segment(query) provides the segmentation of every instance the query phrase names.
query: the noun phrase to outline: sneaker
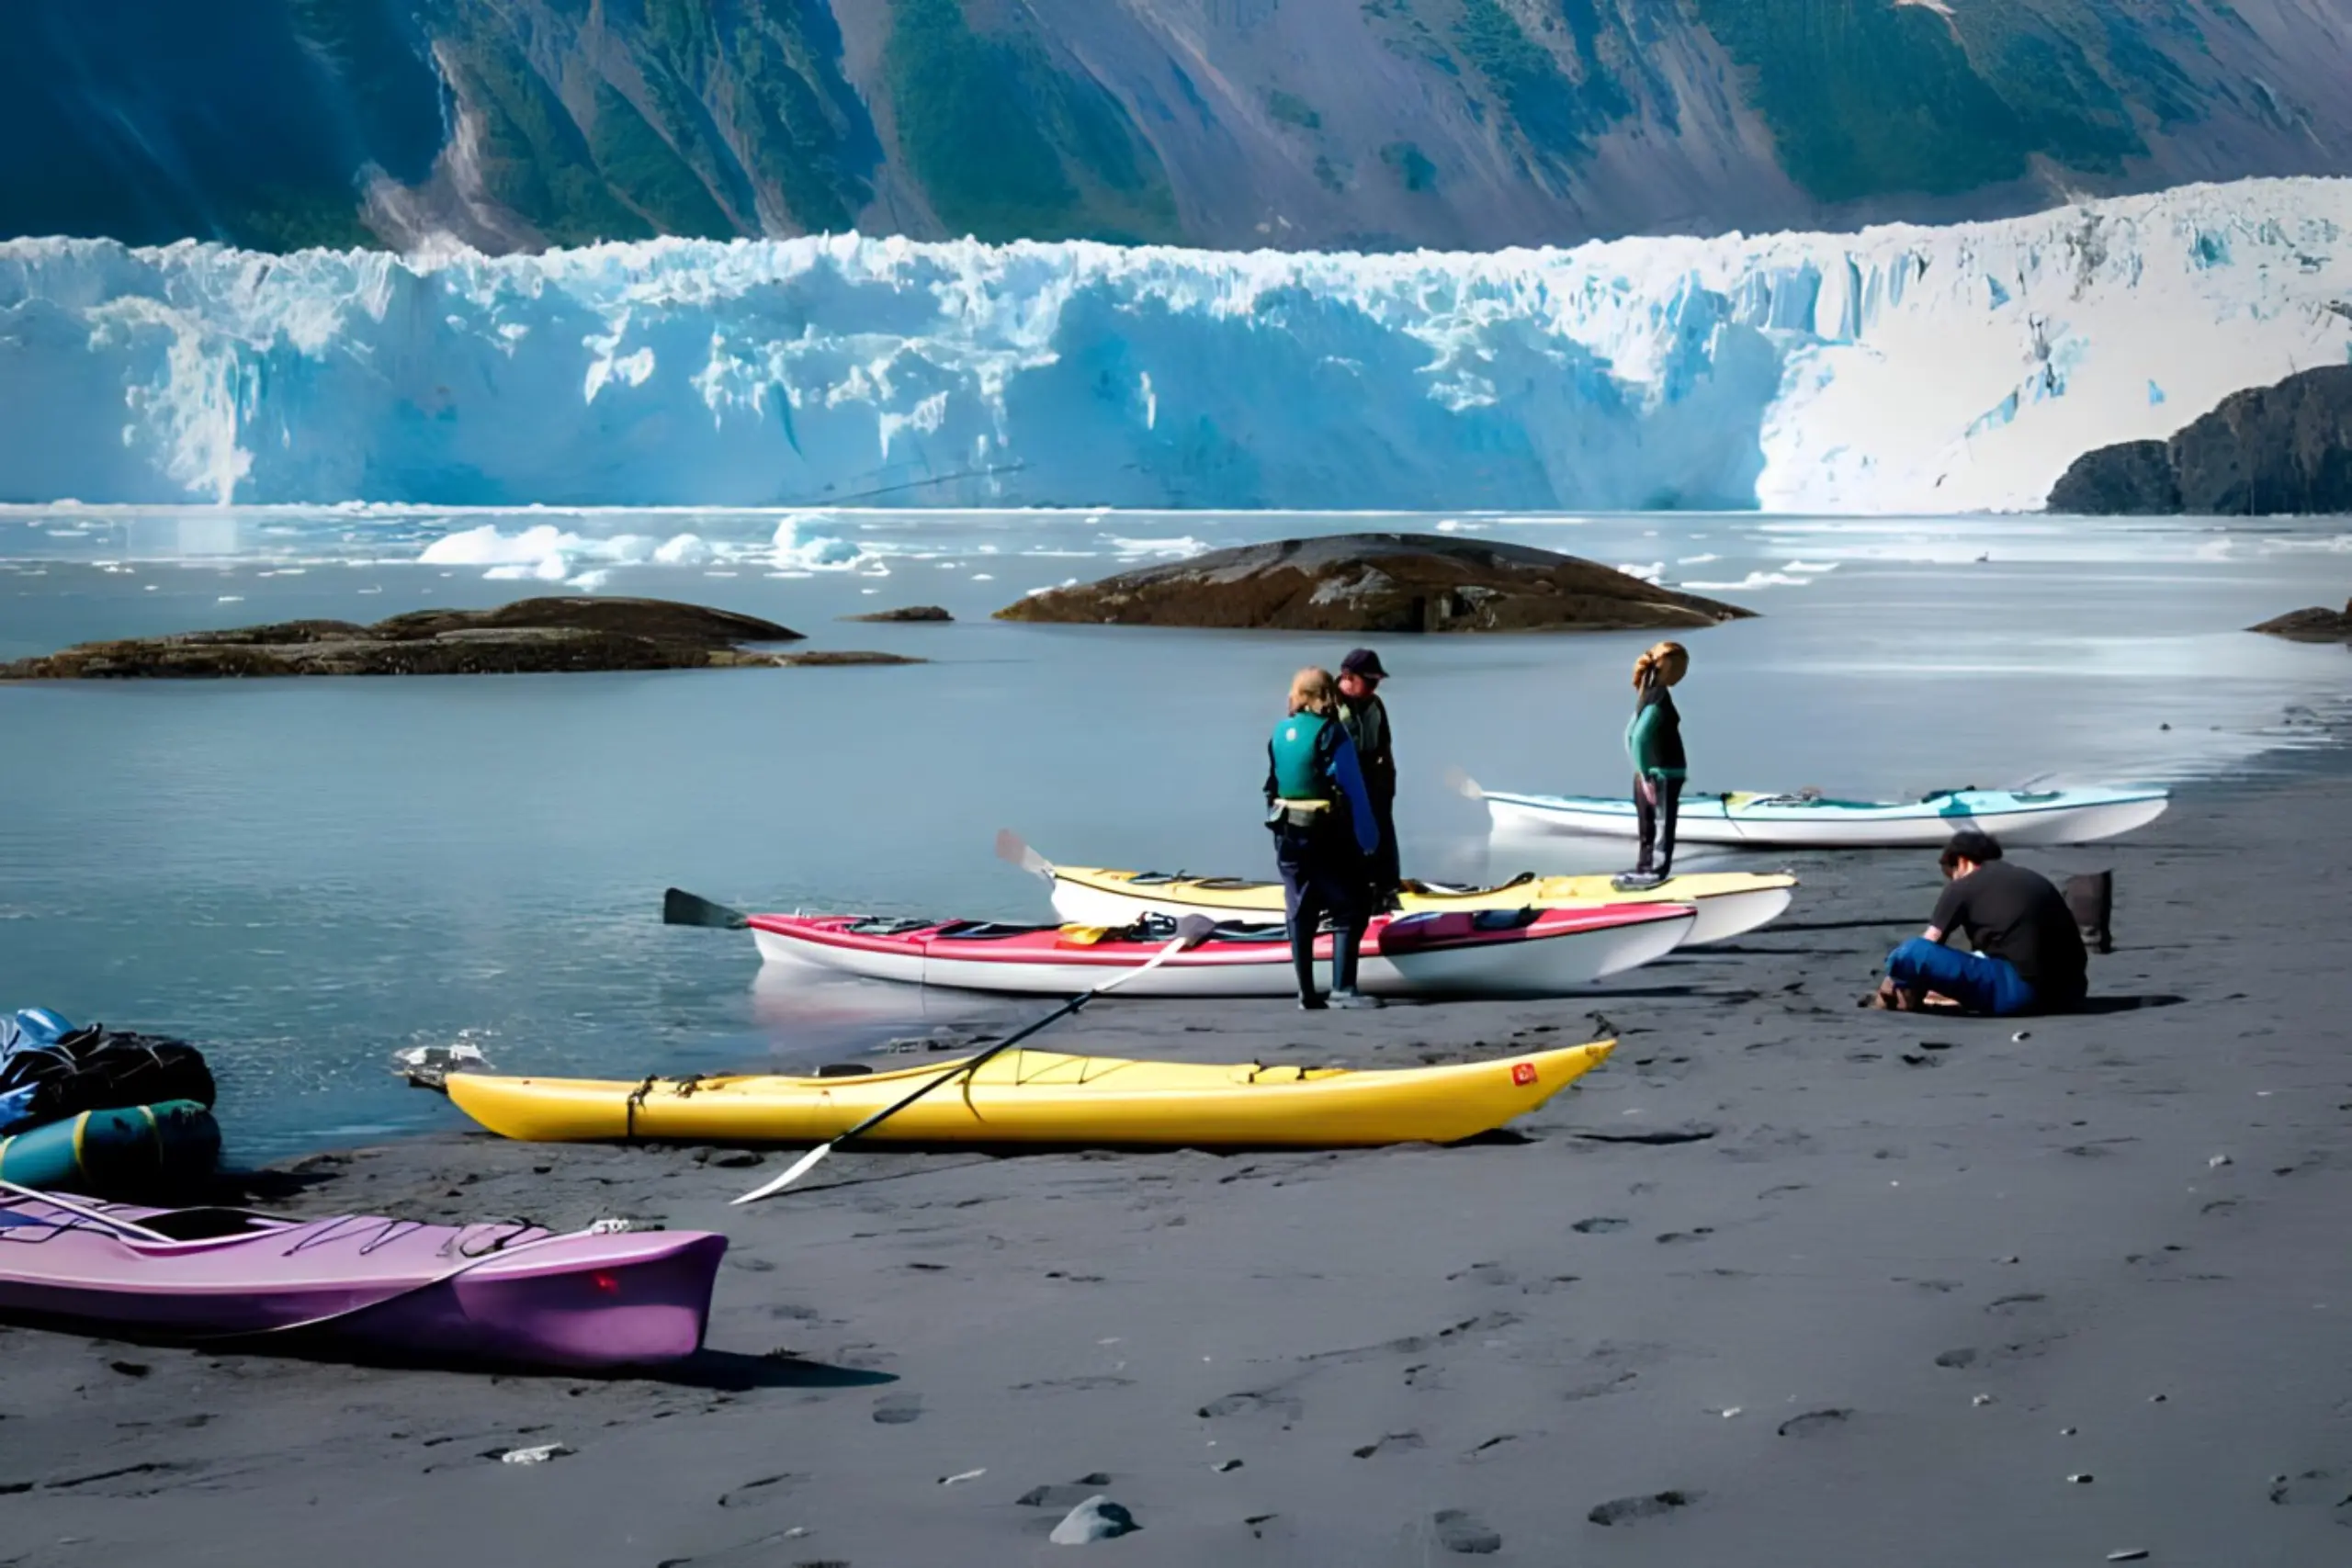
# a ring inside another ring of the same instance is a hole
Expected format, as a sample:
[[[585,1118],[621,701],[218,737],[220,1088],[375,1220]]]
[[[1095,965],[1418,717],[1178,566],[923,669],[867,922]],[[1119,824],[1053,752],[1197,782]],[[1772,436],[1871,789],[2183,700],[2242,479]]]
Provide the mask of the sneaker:
[[[1385,1005],[1380,998],[1364,994],[1351,988],[1347,990],[1334,989],[1330,994],[1329,1006],[1342,1009],[1379,1009]]]
[[[1323,997],[1317,995],[1301,996],[1296,1006],[1302,1010],[1323,1010],[1329,1005]]]
[[[1662,874],[1651,872],[1632,872],[1613,876],[1611,885],[1617,889],[1625,891],[1656,889],[1668,878]]]

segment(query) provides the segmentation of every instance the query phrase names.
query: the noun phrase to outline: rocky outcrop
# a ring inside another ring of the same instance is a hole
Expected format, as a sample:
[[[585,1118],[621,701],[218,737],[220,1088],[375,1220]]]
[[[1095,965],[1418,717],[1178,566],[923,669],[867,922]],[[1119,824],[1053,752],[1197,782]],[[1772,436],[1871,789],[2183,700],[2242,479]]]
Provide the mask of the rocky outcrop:
[[[2269,387],[2237,392],[2165,441],[2140,441],[2096,449],[2075,461],[2052,490],[2047,507],[2053,512],[2095,514],[2256,514],[2352,513],[2352,364],[2304,371]]]
[[[2352,600],[2348,600],[2342,613],[2321,607],[2312,607],[2291,612],[2247,628],[2252,631],[2278,637],[2290,640],[2318,643],[2339,642],[2352,644]]]
[[[845,622],[885,624],[921,623],[947,623],[953,620],[952,615],[944,608],[933,605],[918,605],[839,617]]]
[[[1753,614],[1732,605],[1666,589],[1579,558],[1526,547],[1438,535],[1366,534],[1283,541],[1216,552],[1079,586],[1037,592],[996,613],[1012,621],[1374,634],[1697,628]]]
[[[0,666],[0,679],[27,680],[561,672],[680,669],[860,660],[897,661],[889,655],[775,655],[745,645],[798,640],[801,633],[756,617],[663,600],[628,598],[536,598],[489,610],[435,610],[408,613],[368,626],[332,620],[307,620],[169,637],[85,643],[49,656]]]

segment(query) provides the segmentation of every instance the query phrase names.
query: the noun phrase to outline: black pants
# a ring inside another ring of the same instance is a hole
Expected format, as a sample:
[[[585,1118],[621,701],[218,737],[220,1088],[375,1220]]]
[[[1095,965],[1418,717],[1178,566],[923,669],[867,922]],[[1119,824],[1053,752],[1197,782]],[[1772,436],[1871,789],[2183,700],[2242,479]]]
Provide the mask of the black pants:
[[[1639,836],[1636,874],[1670,875],[1679,809],[1679,799],[1685,781],[1679,778],[1656,781],[1657,802],[1654,806],[1645,795],[1641,778],[1636,778],[1634,793]],[[1657,859],[1653,866],[1654,846]]]
[[[1358,950],[1367,919],[1363,896],[1365,874],[1364,860],[1326,826],[1311,829],[1284,825],[1276,829],[1277,863],[1284,886],[1286,919],[1300,998],[1314,998],[1314,949],[1317,931],[1327,916],[1335,925],[1333,987],[1351,990],[1355,985]]]
[[[1367,886],[1366,913],[1390,908],[1400,881],[1400,859],[1393,816],[1393,801],[1374,800],[1374,810],[1380,833],[1380,846],[1364,863]]]

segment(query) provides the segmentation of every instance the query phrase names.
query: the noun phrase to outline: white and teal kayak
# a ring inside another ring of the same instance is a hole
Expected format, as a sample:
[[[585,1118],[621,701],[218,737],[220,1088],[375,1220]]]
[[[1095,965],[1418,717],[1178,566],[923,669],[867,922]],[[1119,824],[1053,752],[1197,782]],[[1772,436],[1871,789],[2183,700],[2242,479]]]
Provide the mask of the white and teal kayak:
[[[1832,799],[1812,795],[1685,794],[1679,804],[1677,838],[1679,843],[1772,848],[1860,848],[1939,846],[1961,828],[1985,831],[2006,845],[2075,844],[2111,838],[2147,825],[2164,813],[2170,800],[2165,789],[2086,789],[1941,791],[1911,802],[1865,802]],[[1631,798],[1547,795],[1481,790],[1496,833],[1560,833],[1616,839],[1636,838],[1638,822]]]

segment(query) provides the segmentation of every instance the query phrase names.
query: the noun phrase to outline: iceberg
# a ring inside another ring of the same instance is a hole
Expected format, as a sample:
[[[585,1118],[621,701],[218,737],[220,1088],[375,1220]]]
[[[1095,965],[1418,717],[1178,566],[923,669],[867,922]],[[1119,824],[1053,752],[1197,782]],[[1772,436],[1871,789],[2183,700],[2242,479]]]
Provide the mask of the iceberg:
[[[0,242],[0,501],[174,503],[842,507],[848,504],[1480,510],[1756,509],[1811,513],[1935,513],[2035,508],[2071,459],[2095,446],[2168,434],[2233,391],[2352,356],[2352,180],[2286,179],[2187,186],[1995,222],[1814,234],[1629,239],[1560,250],[1374,254],[1209,252],[1086,243],[930,243],[862,237],[608,244],[530,256],[314,251],[275,256],[189,243],[149,249],[81,239]],[[560,536],[451,544],[469,564],[557,581],[582,553]],[[783,570],[843,570],[856,547],[779,528],[774,557]]]

